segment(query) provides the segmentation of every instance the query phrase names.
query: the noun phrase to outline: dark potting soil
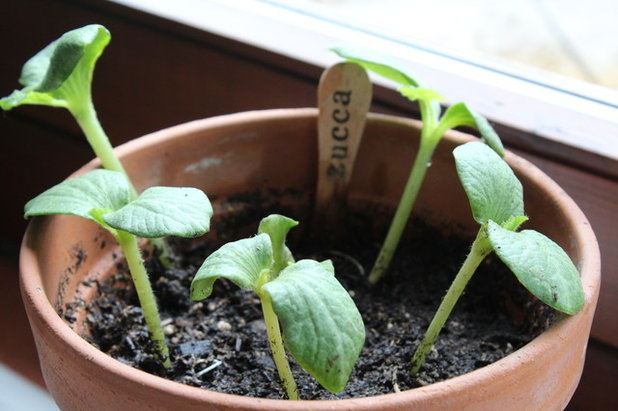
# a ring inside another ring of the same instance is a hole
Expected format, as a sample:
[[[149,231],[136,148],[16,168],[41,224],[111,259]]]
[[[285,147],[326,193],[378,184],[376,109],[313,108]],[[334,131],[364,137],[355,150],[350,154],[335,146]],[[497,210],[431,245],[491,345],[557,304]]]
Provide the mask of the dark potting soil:
[[[363,317],[366,328],[366,342],[346,388],[342,393],[332,395],[290,359],[301,399],[322,399],[358,397],[381,394],[418,387],[466,373],[496,361],[522,346],[547,328],[554,315],[553,311],[531,297],[502,263],[491,255],[482,263],[459,301],[418,374],[412,377],[408,373],[410,360],[447,288],[465,257],[472,239],[445,237],[437,230],[415,220],[401,243],[388,274],[377,287],[368,287],[366,277],[377,254],[383,233],[374,236],[366,230],[366,224],[345,223],[349,235],[344,242],[331,237],[299,242],[291,240],[290,247],[297,258],[332,259],[338,279],[350,293]],[[147,261],[171,353],[172,365],[166,372],[153,355],[139,305],[126,270],[122,269],[100,286],[100,294],[88,310],[87,320],[92,334],[90,342],[104,352],[127,364],[166,378],[197,387],[235,394],[271,398],[285,398],[269,348],[259,300],[252,291],[241,290],[226,280],[217,280],[212,297],[199,303],[189,299],[190,284],[195,272],[214,247],[207,241],[193,243],[185,240],[171,239],[176,268],[163,270],[155,258]],[[366,216],[354,221],[368,221]]]

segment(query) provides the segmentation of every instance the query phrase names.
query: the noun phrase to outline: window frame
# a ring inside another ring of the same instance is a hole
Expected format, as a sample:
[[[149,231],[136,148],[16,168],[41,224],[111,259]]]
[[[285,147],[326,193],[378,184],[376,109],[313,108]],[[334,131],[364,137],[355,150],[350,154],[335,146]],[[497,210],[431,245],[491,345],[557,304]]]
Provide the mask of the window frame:
[[[424,83],[440,91],[447,100],[446,104],[464,101],[493,122],[507,143],[516,147],[543,154],[558,161],[613,178],[618,176],[618,94],[612,90],[593,85],[586,89],[572,83],[556,83],[551,76],[541,79],[530,78],[527,73],[515,74],[481,62],[471,62],[434,50],[416,46],[300,11],[266,0],[177,0],[172,3],[162,0],[107,0],[150,14],[297,61],[306,65],[323,68],[338,62],[338,57],[326,49],[340,43],[356,43],[396,57]],[[396,93],[377,93],[381,103],[398,107],[402,106]],[[395,85],[374,77],[373,81],[384,89],[394,89]]]

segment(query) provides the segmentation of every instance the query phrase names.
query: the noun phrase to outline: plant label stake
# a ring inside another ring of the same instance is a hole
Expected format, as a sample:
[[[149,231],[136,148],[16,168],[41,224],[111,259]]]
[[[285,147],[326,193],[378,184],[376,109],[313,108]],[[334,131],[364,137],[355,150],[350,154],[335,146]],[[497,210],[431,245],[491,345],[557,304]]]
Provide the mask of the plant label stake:
[[[316,218],[321,219],[321,224],[333,223],[339,216],[347,195],[347,191],[356,156],[366,121],[366,114],[370,106],[372,94],[372,87],[365,70],[359,65],[352,63],[339,63],[326,70],[321,77],[318,92],[318,105],[319,109],[318,126],[318,177],[316,197]]]

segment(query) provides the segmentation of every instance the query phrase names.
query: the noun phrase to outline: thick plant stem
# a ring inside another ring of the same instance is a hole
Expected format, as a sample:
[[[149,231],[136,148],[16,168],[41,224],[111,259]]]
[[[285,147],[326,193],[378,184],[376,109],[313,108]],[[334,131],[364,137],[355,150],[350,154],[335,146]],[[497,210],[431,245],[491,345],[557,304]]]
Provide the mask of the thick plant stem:
[[[117,229],[117,239],[124,252],[134,284],[147,326],[149,332],[165,368],[170,366],[169,350],[166,344],[155,297],[141,256],[136,237],[129,233]]]
[[[287,395],[290,400],[298,400],[298,394],[297,387],[292,374],[283,343],[278,319],[273,309],[271,299],[267,292],[264,291],[259,294],[261,302],[265,323],[273,357],[280,379],[286,391]]]
[[[387,270],[399,243],[402,234],[410,215],[415,201],[423,181],[436,146],[437,141],[429,139],[422,138],[420,146],[415,161],[398,206],[381,249],[374,265],[368,279],[370,284],[375,284],[380,280]]]
[[[431,322],[421,343],[417,349],[411,361],[411,369],[410,374],[416,374],[424,362],[426,356],[430,350],[455,305],[475,271],[481,262],[491,251],[491,247],[484,228],[481,228],[474,241],[467,257],[444,297]]]

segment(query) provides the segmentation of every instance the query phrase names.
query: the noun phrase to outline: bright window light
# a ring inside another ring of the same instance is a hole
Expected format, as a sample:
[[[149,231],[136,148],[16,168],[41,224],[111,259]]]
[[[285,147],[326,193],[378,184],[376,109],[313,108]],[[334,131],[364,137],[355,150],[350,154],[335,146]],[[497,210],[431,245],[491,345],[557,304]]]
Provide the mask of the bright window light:
[[[318,66],[326,67],[340,60],[328,48],[345,42],[360,45],[397,58],[422,82],[442,93],[450,103],[465,101],[490,120],[614,160],[618,159],[618,71],[612,68],[618,67],[618,27],[613,20],[618,14],[618,3],[614,0],[525,0],[513,3],[501,0],[436,0],[428,2],[408,0],[176,0],[109,0],[189,26]],[[388,83],[376,78],[376,83],[389,87]]]

